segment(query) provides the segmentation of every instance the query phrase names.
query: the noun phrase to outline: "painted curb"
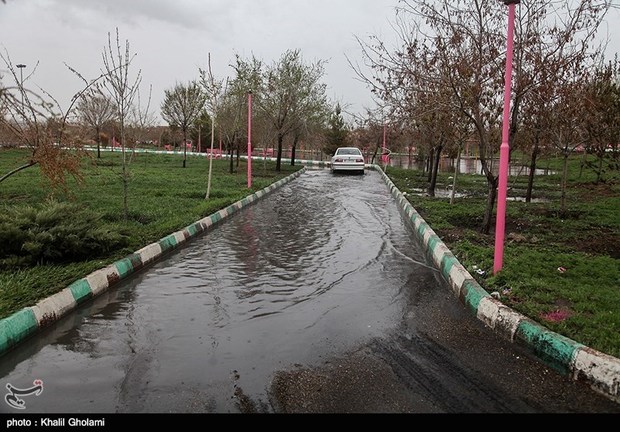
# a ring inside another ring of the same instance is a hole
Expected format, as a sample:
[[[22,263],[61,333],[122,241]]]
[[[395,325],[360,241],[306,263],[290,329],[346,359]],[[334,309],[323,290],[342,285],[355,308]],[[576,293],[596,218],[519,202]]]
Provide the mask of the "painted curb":
[[[240,200],[235,203],[149,245],[115,262],[107,267],[96,271],[76,281],[61,291],[40,301],[36,305],[24,308],[0,321],[0,357],[38,331],[50,326],[83,303],[108,290],[122,280],[128,277],[137,271],[153,263],[162,257],[190,240],[207,231],[222,220],[236,213],[243,208],[250,205],[271,192],[295,179],[307,171],[305,166],[298,171]]]
[[[545,364],[563,375],[587,384],[594,390],[620,404],[620,359],[608,355],[592,349],[550,330],[502,304],[481,287],[417,212],[380,166],[374,164],[371,168],[380,172],[390,191],[432,260],[452,289],[455,294],[473,315],[498,334],[514,343],[524,347]]]

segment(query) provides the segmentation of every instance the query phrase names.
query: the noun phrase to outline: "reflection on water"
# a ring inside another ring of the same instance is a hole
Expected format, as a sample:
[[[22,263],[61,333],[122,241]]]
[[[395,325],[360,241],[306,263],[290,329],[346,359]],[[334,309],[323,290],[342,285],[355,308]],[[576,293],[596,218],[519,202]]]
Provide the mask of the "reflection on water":
[[[425,170],[425,162],[411,158],[407,155],[397,154],[390,155],[390,166],[407,169],[418,170]],[[478,174],[483,175],[482,164],[478,158],[468,157],[462,157],[458,166],[458,173],[467,174]],[[439,171],[453,173],[456,168],[456,159],[448,158],[441,158],[439,165]],[[530,169],[524,165],[511,164],[509,176],[524,176],[529,175]],[[497,176],[499,167],[499,159],[492,159],[490,167],[493,173]],[[536,169],[535,175],[548,175],[553,174],[555,172],[547,169]]]
[[[421,171],[425,170],[426,161],[416,159],[415,155],[410,156],[406,154],[398,153],[392,153],[390,157],[390,166]],[[476,157],[462,156],[458,166],[458,174],[484,174],[480,160]],[[319,150],[298,150],[296,152],[296,159],[301,160],[329,161],[329,158]],[[528,176],[530,171],[529,167],[524,164],[512,162],[510,168],[509,176]],[[454,173],[456,168],[456,159],[443,157],[440,161],[439,166],[440,172]],[[499,159],[495,158],[490,160],[490,169],[496,175],[498,174],[499,164]],[[535,175],[548,175],[555,174],[555,171],[545,168],[539,168],[535,170]],[[286,159],[291,157],[291,153],[290,149],[284,149],[282,157]],[[372,154],[368,152],[365,156],[368,163],[372,162]],[[375,163],[381,164],[380,155],[375,158]]]

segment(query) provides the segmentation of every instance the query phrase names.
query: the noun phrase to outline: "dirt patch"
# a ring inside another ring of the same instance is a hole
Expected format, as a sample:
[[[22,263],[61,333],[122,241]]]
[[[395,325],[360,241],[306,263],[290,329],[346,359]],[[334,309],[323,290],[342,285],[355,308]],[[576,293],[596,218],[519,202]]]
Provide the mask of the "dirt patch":
[[[421,404],[413,400],[411,394],[387,364],[364,348],[348,357],[332,361],[319,368],[302,368],[279,372],[275,375],[270,387],[270,401],[276,412],[283,413],[409,413],[419,408]],[[429,407],[422,405],[426,412]]]
[[[595,201],[601,198],[606,197],[614,197],[618,195],[612,183],[591,183],[589,184],[582,184],[579,186],[580,192],[580,199],[587,201]]]
[[[575,251],[597,255],[607,255],[614,259],[620,259],[620,235],[616,235],[611,232],[604,232],[600,231],[595,233],[590,233],[591,235],[580,237],[577,242],[576,240],[572,245]]]

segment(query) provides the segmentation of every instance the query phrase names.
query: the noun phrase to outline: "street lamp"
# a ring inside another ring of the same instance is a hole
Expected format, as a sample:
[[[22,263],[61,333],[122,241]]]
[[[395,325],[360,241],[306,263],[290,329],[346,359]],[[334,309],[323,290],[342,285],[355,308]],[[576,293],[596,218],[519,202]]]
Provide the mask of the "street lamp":
[[[251,158],[252,154],[251,145],[251,134],[252,112],[252,91],[248,91],[248,131],[247,136],[248,134],[248,151],[247,149],[248,156],[247,179],[247,187],[251,189],[252,183],[252,173],[251,162],[252,162]]]
[[[20,84],[21,100],[22,110],[24,110],[24,98],[23,79],[23,69],[27,66],[24,64],[17,64],[16,67],[19,68],[20,72]]]
[[[388,165],[388,160],[386,148],[387,132],[387,125],[384,121],[383,129],[383,133],[382,154],[382,161],[384,165],[384,170],[387,163]]]
[[[501,0],[508,8],[507,50],[506,55],[505,80],[504,103],[503,119],[502,142],[500,149],[500,157],[496,227],[494,265],[494,275],[502,270],[503,264],[504,240],[507,194],[507,187],[509,164],[509,128],[511,84],[512,78],[512,70],[514,35],[515,5],[520,3],[520,0]]]

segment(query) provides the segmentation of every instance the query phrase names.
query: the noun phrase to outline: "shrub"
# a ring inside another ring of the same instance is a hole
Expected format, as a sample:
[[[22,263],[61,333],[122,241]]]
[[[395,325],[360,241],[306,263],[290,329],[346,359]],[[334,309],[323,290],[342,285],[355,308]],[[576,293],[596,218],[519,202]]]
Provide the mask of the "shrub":
[[[126,245],[129,237],[104,225],[99,214],[90,210],[71,203],[61,203],[51,200],[37,206],[6,207],[0,214],[0,267],[70,262],[86,260],[108,255],[112,252]]]

